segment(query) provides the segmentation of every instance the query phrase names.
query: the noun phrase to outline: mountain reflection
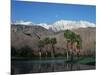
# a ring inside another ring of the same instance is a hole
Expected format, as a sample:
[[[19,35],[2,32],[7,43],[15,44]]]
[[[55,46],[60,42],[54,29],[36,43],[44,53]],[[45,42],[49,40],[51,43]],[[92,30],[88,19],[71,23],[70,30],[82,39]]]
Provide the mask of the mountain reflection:
[[[48,72],[52,72],[67,71],[80,70],[84,70],[95,69],[95,66],[85,65],[75,64],[71,63],[67,63],[61,60],[57,61],[54,60],[50,61],[52,60],[41,61],[43,60],[33,61],[15,61],[17,60],[11,62],[11,74],[20,74],[35,73],[39,73]]]

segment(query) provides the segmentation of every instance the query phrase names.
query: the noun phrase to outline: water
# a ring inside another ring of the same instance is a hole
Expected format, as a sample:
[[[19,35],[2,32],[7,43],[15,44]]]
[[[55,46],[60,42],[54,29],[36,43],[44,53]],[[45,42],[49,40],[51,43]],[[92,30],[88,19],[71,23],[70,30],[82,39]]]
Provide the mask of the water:
[[[30,60],[26,61],[12,60],[11,63],[11,73],[14,74],[21,74],[36,73],[50,72],[54,72],[67,71],[82,70],[86,70],[95,69],[95,66],[91,65],[93,66],[89,65],[85,65],[73,63],[67,63],[63,60],[59,60],[61,59],[57,60]]]

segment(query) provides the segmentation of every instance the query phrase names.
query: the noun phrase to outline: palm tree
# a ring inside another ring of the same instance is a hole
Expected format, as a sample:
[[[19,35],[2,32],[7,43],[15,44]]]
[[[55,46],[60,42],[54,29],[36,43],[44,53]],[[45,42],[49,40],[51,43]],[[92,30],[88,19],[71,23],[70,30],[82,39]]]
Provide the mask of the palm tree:
[[[44,46],[44,41],[42,40],[41,39],[38,43],[39,51],[39,56],[41,60],[41,55],[42,49]]]
[[[75,53],[77,56],[77,61],[79,58],[80,49],[82,48],[82,40],[80,36],[81,35],[77,35],[77,33],[74,38],[73,47],[73,49]],[[77,69],[80,69],[79,65],[77,63]]]
[[[82,47],[82,40],[80,36],[81,35],[76,35],[76,39],[75,42],[77,43],[76,46],[76,52],[79,60],[79,56],[80,50]]]
[[[64,32],[64,36],[67,40],[67,53],[70,52],[72,62],[73,60],[73,56],[74,52],[77,52],[79,54],[80,49],[82,45],[81,46],[82,42],[80,35],[78,35],[75,33],[69,30],[67,30]],[[68,59],[68,54],[67,57]]]
[[[51,37],[50,42],[52,46],[52,51],[53,49],[52,53],[52,57],[54,57],[55,51],[55,45],[57,42],[56,38],[52,38]]]
[[[67,48],[66,53],[67,51],[66,55],[67,53],[67,61],[69,58],[69,54],[72,53],[72,47],[73,39],[75,34],[71,31],[70,30],[66,30],[64,33],[64,37],[66,38],[67,42]]]
[[[81,39],[80,36],[69,30],[67,30],[64,32],[64,36],[67,40],[67,50],[68,52],[66,53],[70,52],[71,60],[70,58],[71,62],[71,71],[72,69],[73,65],[73,61],[74,57],[73,59],[74,53],[75,52],[77,51],[76,45],[77,46],[81,47],[80,46]],[[67,54],[67,61],[69,59]]]
[[[48,49],[49,46],[48,46],[50,43],[50,39],[51,38],[47,37],[43,40],[44,42],[44,44],[46,48],[46,58],[48,54],[47,48]]]

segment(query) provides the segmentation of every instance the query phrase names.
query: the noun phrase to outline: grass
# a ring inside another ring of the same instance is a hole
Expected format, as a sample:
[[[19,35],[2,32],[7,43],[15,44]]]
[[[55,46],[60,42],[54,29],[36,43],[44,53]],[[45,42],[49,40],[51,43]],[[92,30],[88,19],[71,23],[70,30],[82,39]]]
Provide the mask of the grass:
[[[89,65],[94,64],[95,65],[96,60],[95,56],[83,56],[79,57],[79,60],[77,62],[77,63],[82,64],[89,64],[87,65],[91,64]]]

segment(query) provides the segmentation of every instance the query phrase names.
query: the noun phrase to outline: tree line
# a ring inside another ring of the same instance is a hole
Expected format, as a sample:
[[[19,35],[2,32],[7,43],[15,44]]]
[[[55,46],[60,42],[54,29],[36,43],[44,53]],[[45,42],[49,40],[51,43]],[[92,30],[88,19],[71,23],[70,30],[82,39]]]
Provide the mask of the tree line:
[[[71,58],[69,59],[73,60],[73,56],[75,55],[79,56],[80,51],[82,47],[82,40],[80,36],[80,35],[77,34],[69,30],[65,30],[64,32],[64,36],[66,39],[67,45],[66,43],[66,48],[67,48],[65,52],[65,56],[66,56],[68,60],[70,56]],[[39,40],[38,45],[38,56],[36,56],[37,57],[41,57],[40,58],[43,56],[46,57],[50,57],[54,58],[55,56],[55,45],[57,42],[56,38],[54,37],[51,38],[47,37],[43,39],[41,39]],[[21,50],[16,50],[16,49],[12,47],[11,50],[11,54],[12,56],[25,57],[35,57],[32,49],[31,51],[31,48],[27,47],[21,48]],[[48,52],[47,50],[49,47],[49,45],[52,47],[51,52]],[[43,50],[41,49],[45,48],[45,54],[42,54],[42,52]]]

